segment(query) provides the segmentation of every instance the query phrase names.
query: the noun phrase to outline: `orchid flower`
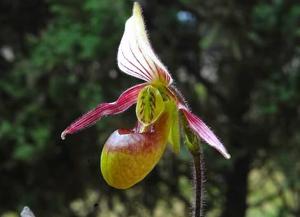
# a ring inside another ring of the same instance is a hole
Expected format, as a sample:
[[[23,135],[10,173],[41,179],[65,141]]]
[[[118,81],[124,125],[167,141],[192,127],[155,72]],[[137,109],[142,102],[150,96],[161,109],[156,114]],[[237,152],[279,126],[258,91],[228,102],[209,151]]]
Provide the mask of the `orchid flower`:
[[[144,81],[144,83],[138,84],[124,91],[115,102],[98,104],[98,106],[85,114],[68,126],[61,134],[61,138],[64,140],[66,135],[71,134],[88,127],[94,124],[105,116],[118,114],[123,112],[136,103],[136,111],[137,123],[135,128],[129,130],[121,129],[114,131],[104,145],[101,156],[101,170],[104,178],[108,184],[116,188],[122,189],[126,189],[134,185],[143,179],[154,167],[160,159],[166,148],[167,143],[171,144],[171,149],[177,154],[180,149],[180,118],[182,118],[193,134],[208,144],[216,149],[226,158],[231,158],[223,145],[210,129],[199,117],[192,113],[174,86],[172,77],[166,68],[156,55],[152,48],[146,32],[141,8],[138,3],[134,3],[132,16],[127,20],[124,33],[119,46],[117,60],[120,70],[129,75],[135,77]]]

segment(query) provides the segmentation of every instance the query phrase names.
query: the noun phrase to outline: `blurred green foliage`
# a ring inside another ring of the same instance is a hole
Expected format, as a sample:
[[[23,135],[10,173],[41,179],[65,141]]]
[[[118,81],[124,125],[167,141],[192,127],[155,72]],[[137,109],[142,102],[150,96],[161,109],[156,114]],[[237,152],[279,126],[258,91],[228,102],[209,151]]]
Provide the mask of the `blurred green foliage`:
[[[188,153],[183,147],[178,157],[168,150],[159,165],[142,183],[127,191],[119,191],[108,187],[100,175],[99,158],[103,143],[114,129],[132,127],[135,123],[133,112],[99,122],[96,126],[69,138],[62,143],[60,133],[69,122],[102,101],[112,101],[125,89],[138,81],[118,72],[116,61],[116,55],[126,19],[130,16],[132,1],[118,0],[88,0],[84,1],[32,0],[1,0],[0,5],[0,105],[0,216],[16,216],[24,205],[29,205],[38,216],[187,216],[192,195],[190,158]],[[201,2],[193,0],[141,1],[153,46],[172,73],[195,113],[200,114],[222,139],[232,155],[232,160],[226,161],[205,144],[206,176],[206,212],[208,217],[300,216],[300,145],[300,94],[300,4],[297,0],[249,1],[211,1]]]

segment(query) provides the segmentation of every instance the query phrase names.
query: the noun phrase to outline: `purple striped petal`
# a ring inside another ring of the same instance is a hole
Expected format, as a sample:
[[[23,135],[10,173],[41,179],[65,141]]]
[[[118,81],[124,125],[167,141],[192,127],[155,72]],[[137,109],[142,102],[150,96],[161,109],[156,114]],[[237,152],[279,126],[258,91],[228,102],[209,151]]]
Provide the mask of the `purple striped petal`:
[[[146,32],[143,18],[141,9],[138,3],[135,2],[134,4],[132,16],[127,20],[123,36],[119,46],[117,59],[119,68],[125,73],[132,76],[143,80],[148,82],[159,81],[167,85],[171,84],[172,80],[171,76],[166,68],[159,59],[156,55],[152,48]]]
[[[79,118],[70,125],[62,132],[61,137],[63,140],[67,134],[72,134],[83,129],[88,127],[94,124],[104,116],[118,114],[123,112],[136,103],[138,94],[143,87],[147,85],[146,83],[142,83],[134,86],[130,88],[123,92],[115,102],[109,103],[102,103]]]
[[[188,108],[181,104],[180,103],[179,108],[179,109],[183,112],[190,127],[195,133],[207,143],[216,149],[227,159],[231,157],[224,146],[216,136],[204,122],[198,117],[189,111]]]

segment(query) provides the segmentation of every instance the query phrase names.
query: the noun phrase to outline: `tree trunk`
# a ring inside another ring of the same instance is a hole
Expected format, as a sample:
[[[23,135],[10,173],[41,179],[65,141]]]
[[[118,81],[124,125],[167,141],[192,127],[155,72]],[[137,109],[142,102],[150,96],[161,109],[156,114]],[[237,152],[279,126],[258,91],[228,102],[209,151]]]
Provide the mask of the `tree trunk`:
[[[227,188],[225,208],[223,212],[222,217],[244,217],[246,213],[247,207],[247,197],[248,179],[248,175],[250,171],[250,164],[251,160],[249,156],[247,155],[237,159],[234,163],[232,173],[229,174],[227,180]]]

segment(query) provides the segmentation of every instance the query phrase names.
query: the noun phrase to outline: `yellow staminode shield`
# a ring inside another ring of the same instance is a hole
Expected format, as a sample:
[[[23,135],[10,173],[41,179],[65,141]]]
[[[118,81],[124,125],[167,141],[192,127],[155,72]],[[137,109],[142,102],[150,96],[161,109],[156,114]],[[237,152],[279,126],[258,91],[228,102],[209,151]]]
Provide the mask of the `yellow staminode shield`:
[[[136,113],[138,120],[146,126],[147,126],[154,123],[159,117],[164,110],[165,109],[165,105],[162,97],[158,89],[150,85],[148,85],[141,90],[138,96],[138,98],[136,108]]]

